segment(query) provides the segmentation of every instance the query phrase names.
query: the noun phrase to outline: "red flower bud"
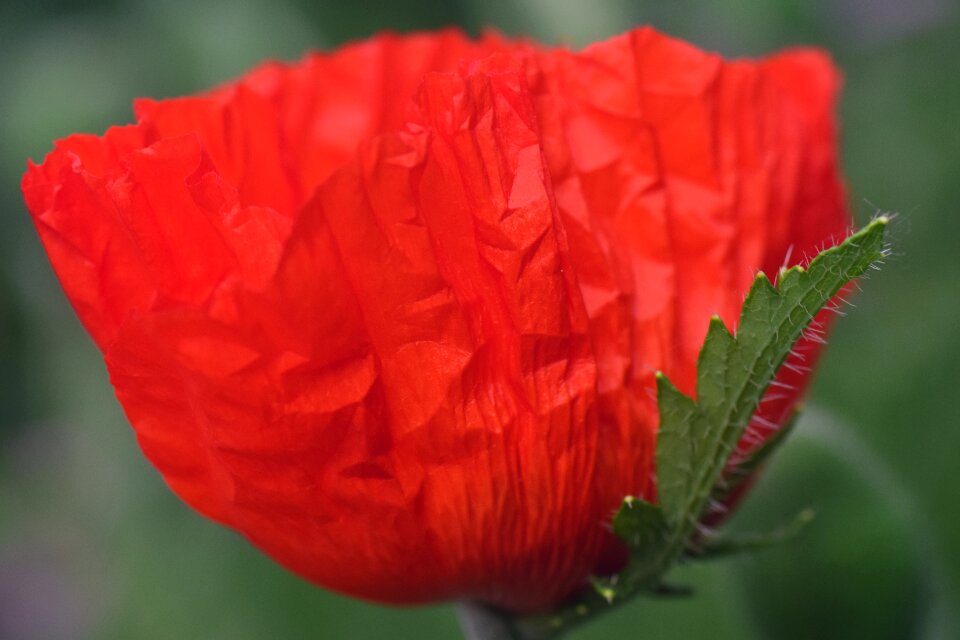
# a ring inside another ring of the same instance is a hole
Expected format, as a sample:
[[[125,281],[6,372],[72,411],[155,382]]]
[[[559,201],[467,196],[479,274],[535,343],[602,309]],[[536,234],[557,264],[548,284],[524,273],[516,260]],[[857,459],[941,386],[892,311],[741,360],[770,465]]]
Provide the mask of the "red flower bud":
[[[755,274],[801,260],[848,226],[836,164],[833,107],[839,77],[825,55],[795,50],[758,62],[727,62],[646,28],[575,52],[507,41],[491,34],[475,42],[454,31],[406,36],[384,35],[291,65],[269,63],[203,96],[136,104],[137,124],[63,139],[40,165],[30,164],[22,183],[25,200],[63,287],[106,359],[111,380],[145,453],[177,494],[201,513],[236,529],[289,569],[331,589],[392,604],[472,597],[516,611],[546,608],[585,583],[611,541],[608,520],[626,493],[655,500],[654,448],[657,425],[654,372],[663,370],[682,391],[692,394],[696,357],[713,313],[732,326]],[[805,386],[807,373],[786,369],[740,448],[746,451],[784,422]]]

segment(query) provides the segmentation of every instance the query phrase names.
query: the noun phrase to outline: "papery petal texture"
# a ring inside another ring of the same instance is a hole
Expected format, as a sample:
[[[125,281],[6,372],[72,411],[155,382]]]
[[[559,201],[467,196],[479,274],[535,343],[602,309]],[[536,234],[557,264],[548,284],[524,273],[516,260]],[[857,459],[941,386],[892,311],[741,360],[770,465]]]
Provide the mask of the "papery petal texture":
[[[644,28],[576,52],[488,36],[474,41],[457,32],[382,36],[292,64],[269,63],[203,96],[136,103],[137,123],[96,136],[72,135],[23,177],[23,193],[52,263],[77,313],[105,356],[110,377],[144,452],[176,493],[199,512],[236,529],[283,565],[327,588],[392,604],[471,597],[515,611],[542,610],[562,600],[605,566],[613,546],[608,519],[624,494],[656,499],[655,441],[658,422],[653,373],[663,370],[684,392],[692,392],[698,350],[714,313],[733,326],[754,274],[802,261],[822,244],[843,235],[849,225],[838,171],[833,110],[840,79],[829,60],[815,50],[793,50],[759,62],[730,62]],[[804,390],[819,345],[801,341],[738,448],[743,455],[784,423]]]

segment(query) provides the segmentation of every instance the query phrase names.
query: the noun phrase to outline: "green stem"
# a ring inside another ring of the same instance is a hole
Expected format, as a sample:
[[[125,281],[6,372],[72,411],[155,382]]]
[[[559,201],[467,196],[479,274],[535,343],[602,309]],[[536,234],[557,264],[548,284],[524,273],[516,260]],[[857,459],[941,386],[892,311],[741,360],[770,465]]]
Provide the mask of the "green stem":
[[[525,636],[515,627],[510,617],[485,605],[473,602],[462,602],[457,605],[457,616],[466,640],[527,640]]]

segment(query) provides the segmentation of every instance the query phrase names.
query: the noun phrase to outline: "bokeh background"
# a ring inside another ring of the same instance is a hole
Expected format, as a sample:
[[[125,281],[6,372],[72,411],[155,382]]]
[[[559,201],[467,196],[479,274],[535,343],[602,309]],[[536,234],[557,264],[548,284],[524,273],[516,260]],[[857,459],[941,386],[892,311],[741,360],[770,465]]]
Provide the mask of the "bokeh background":
[[[683,1],[466,0],[454,2],[271,0],[158,0],[85,2],[5,0],[0,4],[0,638],[12,640],[107,639],[303,639],[457,638],[453,608],[389,609],[352,601],[312,587],[270,563],[238,536],[195,515],[171,494],[140,454],[108,384],[102,362],[59,290],[22,205],[18,185],[27,158],[41,159],[57,137],[129,121],[132,97],[187,94],[233,77],[268,56],[294,60],[309,48],[329,48],[383,29],[425,29],[455,24],[475,33],[485,27],[578,46],[645,22],[728,56],[759,55],[794,44],[817,44],[832,51],[848,79],[841,109],[850,201],[861,224],[877,210],[900,211],[893,233],[895,256],[880,275],[870,279],[837,329],[810,400],[810,410],[730,528],[746,531],[772,528],[810,505],[820,514],[802,537],[782,547],[708,566],[684,566],[674,578],[696,588],[695,599],[638,601],[573,635],[577,638],[847,639],[960,638],[960,425],[957,408],[960,379],[960,5],[949,0],[715,0]]]

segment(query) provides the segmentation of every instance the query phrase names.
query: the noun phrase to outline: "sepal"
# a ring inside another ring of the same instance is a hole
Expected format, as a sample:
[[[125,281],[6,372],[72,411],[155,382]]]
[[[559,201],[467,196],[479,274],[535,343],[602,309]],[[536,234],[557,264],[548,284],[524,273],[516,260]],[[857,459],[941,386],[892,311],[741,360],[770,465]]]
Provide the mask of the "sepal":
[[[731,464],[730,457],[767,389],[792,348],[816,316],[844,286],[878,264],[887,254],[883,236],[889,219],[882,215],[835,247],[824,250],[805,268],[798,266],[780,271],[776,287],[763,273],[758,274],[746,298],[735,334],[717,317],[712,318],[697,363],[696,399],[683,394],[660,372],[656,377],[660,421],[656,453],[658,496],[657,504],[627,496],[612,519],[612,530],[629,550],[629,560],[616,575],[591,578],[591,586],[569,605],[550,614],[518,620],[526,638],[553,638],[567,629],[640,593],[657,594],[674,591],[663,579],[681,556],[715,557],[749,549],[758,549],[794,536],[812,519],[812,510],[803,510],[794,522],[769,534],[725,539],[704,530],[701,524],[711,500],[722,500],[763,463],[791,430],[789,424],[745,457]]]
[[[762,550],[791,540],[798,536],[815,518],[815,510],[808,508],[800,511],[793,520],[777,529],[764,533],[732,535],[728,536],[720,534],[707,537],[688,547],[684,557],[699,560],[710,560],[722,558],[741,553]]]

